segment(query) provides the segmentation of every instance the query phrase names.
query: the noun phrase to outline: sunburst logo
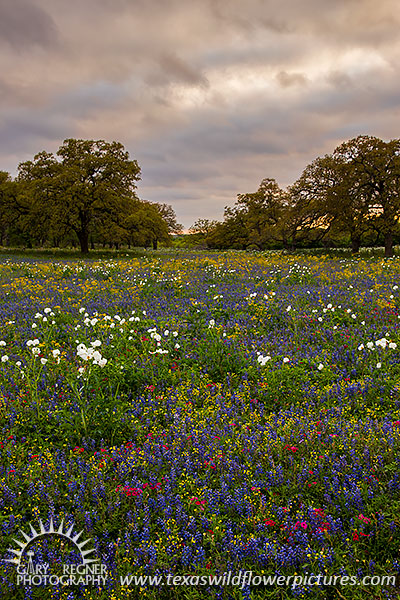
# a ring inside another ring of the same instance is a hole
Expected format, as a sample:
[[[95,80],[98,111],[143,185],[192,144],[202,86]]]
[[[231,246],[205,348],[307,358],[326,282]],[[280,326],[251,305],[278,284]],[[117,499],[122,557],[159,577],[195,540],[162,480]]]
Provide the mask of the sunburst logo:
[[[25,553],[30,557],[28,569],[31,569],[33,552],[27,552],[28,547],[35,541],[40,538],[51,536],[58,536],[66,539],[73,543],[80,553],[83,565],[87,565],[91,563],[98,562],[97,558],[88,557],[95,551],[94,548],[83,548],[92,540],[90,539],[79,541],[83,531],[74,534],[74,523],[68,528],[64,528],[64,520],[62,520],[60,526],[56,529],[52,518],[50,520],[48,528],[43,523],[41,519],[39,522],[40,528],[37,532],[30,523],[30,535],[19,529],[24,541],[13,538],[14,542],[20,547],[18,549],[10,548],[7,550],[15,557],[10,559],[4,559],[4,561],[12,564],[20,568],[23,557]]]

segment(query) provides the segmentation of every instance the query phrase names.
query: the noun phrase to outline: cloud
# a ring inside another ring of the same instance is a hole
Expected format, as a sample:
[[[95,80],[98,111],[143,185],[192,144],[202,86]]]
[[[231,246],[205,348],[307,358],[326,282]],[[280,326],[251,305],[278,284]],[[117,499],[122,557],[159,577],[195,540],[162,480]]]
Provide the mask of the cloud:
[[[32,46],[47,47],[52,47],[56,45],[58,40],[58,35],[56,26],[50,14],[29,0],[0,0],[0,43],[9,45],[17,52],[24,51]]]
[[[147,83],[157,85],[168,85],[171,80],[172,80],[193,86],[208,86],[208,80],[200,70],[200,69],[190,65],[181,58],[170,53],[166,53],[158,58],[159,71],[158,76],[154,74],[147,81]]]
[[[276,78],[280,85],[285,88],[287,87],[299,85],[303,85],[307,84],[307,77],[302,73],[289,73],[285,71],[279,71]]]
[[[397,125],[400,111],[399,60],[400,56],[399,19],[396,0],[328,0],[247,0],[195,0],[185,3],[177,0],[30,0],[0,0],[0,169],[14,170],[17,164],[43,149],[55,151],[65,137],[120,140],[143,168],[139,194],[150,200],[171,203],[186,228],[199,217],[221,218],[225,204],[233,204],[238,193],[256,190],[263,177],[275,177],[282,186],[292,183],[309,161],[334,149],[341,141],[362,133],[387,138],[400,137]]]

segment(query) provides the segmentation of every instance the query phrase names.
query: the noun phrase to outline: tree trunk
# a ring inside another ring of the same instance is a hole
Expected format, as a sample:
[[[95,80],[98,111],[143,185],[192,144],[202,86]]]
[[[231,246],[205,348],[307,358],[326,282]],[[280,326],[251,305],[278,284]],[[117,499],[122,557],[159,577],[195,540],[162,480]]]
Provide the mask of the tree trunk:
[[[385,247],[385,256],[388,257],[392,257],[393,255],[393,236],[392,232],[386,232],[384,241]]]
[[[88,231],[84,230],[82,230],[77,234],[79,241],[82,255],[83,254],[88,254],[89,252],[89,236]]]
[[[156,250],[157,250],[158,245],[158,241],[159,240],[155,239],[153,241],[153,249]]]
[[[361,243],[360,237],[355,235],[351,236],[351,242],[352,252],[353,254],[357,254],[359,251]]]

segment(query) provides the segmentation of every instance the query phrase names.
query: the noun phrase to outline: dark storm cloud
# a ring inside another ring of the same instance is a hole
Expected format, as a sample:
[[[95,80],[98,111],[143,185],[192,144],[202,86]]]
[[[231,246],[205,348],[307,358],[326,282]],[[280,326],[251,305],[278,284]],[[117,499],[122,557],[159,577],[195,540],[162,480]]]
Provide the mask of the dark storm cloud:
[[[56,45],[58,39],[56,26],[51,16],[39,6],[28,0],[0,0],[0,42],[11,45],[16,51],[25,50],[33,45],[45,47]]]
[[[10,168],[43,149],[55,151],[65,137],[119,139],[143,168],[139,192],[146,199],[171,203],[186,227],[199,217],[221,218],[225,204],[233,204],[238,193],[256,190],[263,177],[275,177],[282,186],[292,183],[309,161],[334,149],[343,140],[364,133],[386,138],[400,137],[400,52],[398,0],[306,0],[195,0],[185,3],[177,0],[0,0],[0,168]]]

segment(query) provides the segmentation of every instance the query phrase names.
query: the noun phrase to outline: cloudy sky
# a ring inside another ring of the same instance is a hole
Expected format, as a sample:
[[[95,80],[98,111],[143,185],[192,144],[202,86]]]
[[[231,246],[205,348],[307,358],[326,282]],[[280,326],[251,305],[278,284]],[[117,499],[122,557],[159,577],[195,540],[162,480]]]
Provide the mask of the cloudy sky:
[[[274,177],[283,188],[295,180],[309,161],[332,150],[342,141],[360,134],[376,135],[385,139],[400,137],[400,19],[397,0],[179,0],[0,0],[0,169],[15,173],[17,164],[42,150],[56,151],[64,139],[70,137],[121,141],[142,168],[139,197],[172,204],[180,221],[188,228],[197,218],[222,218],[224,206],[234,204],[238,193],[255,191],[263,177]]]

